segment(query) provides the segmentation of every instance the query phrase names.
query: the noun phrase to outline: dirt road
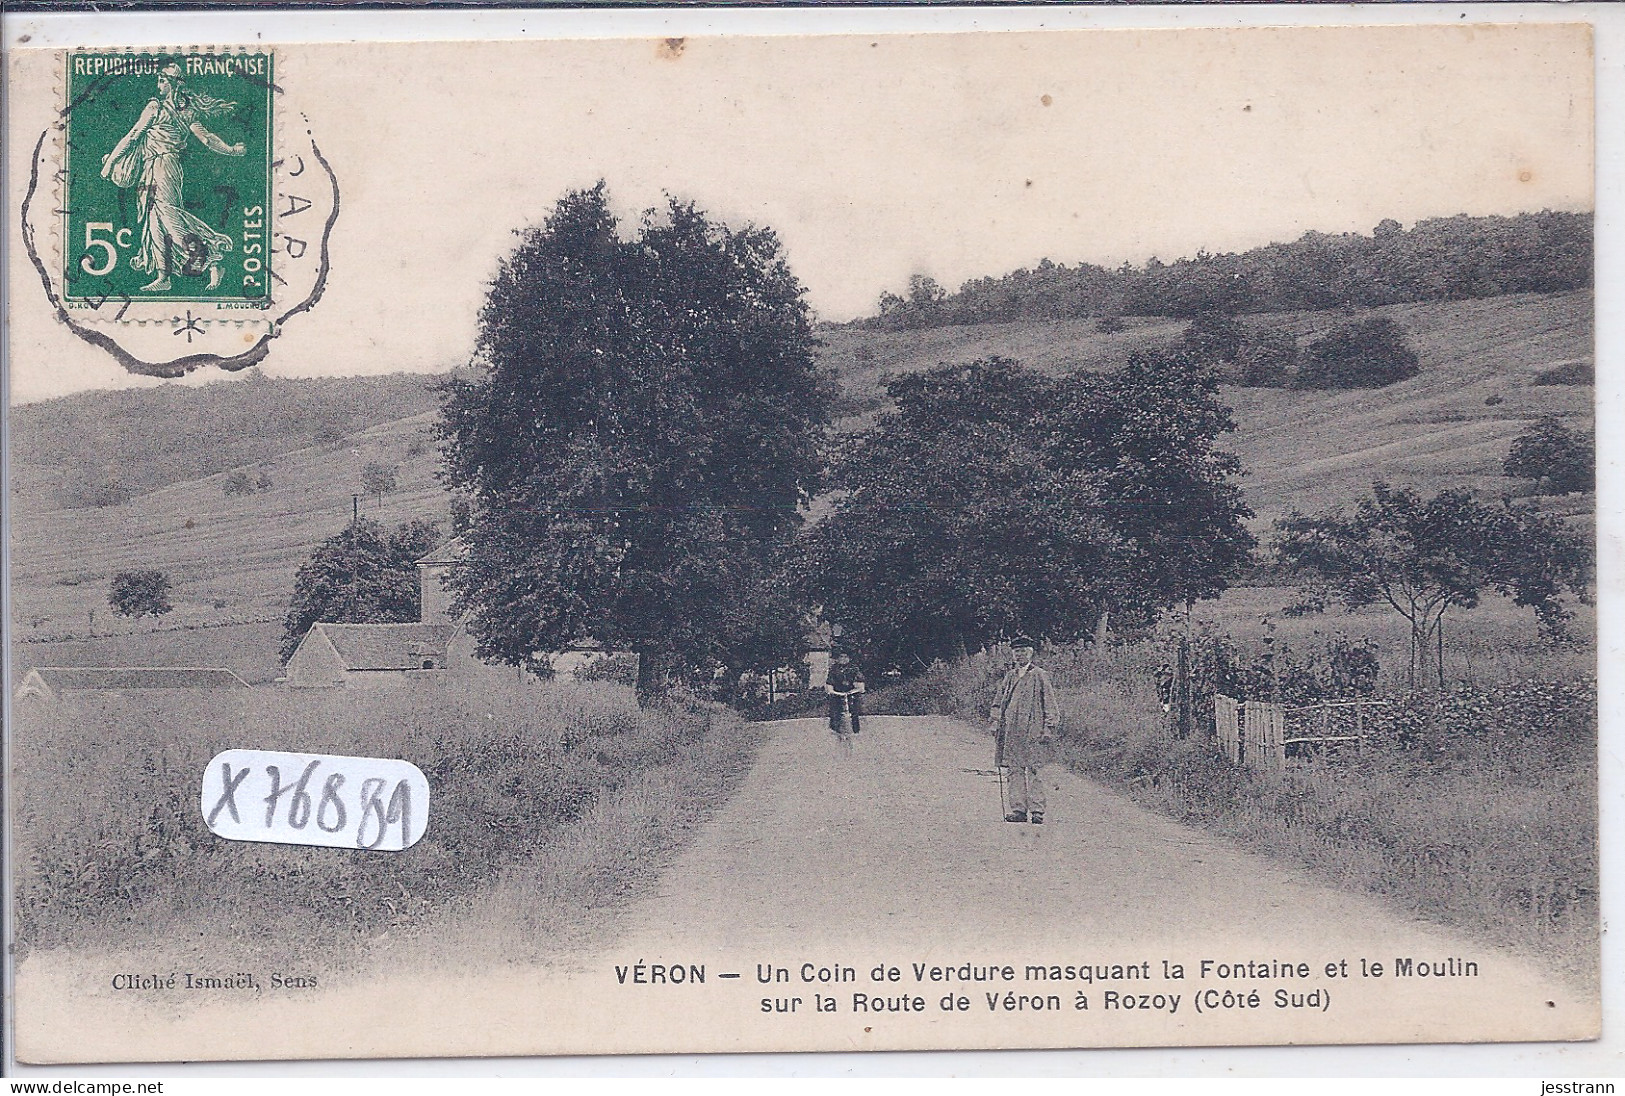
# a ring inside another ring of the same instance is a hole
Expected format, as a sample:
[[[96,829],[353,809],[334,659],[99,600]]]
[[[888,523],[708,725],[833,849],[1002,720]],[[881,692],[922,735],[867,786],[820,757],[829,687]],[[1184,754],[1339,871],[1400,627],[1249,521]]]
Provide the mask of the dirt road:
[[[476,977],[385,970],[314,995],[217,1002],[187,1015],[161,1017],[103,991],[63,998],[65,970],[31,959],[19,973],[23,1048],[37,1059],[61,1056],[64,1026],[95,1032],[103,1057],[364,1056],[403,1054],[1058,1046],[1585,1038],[1599,1024],[1596,1001],[1520,961],[1321,885],[1304,875],[1147,812],[1097,785],[1054,770],[1045,826],[1003,823],[987,738],[960,723],[925,717],[875,717],[848,750],[815,719],[772,724],[756,765],[737,793],[667,871],[654,895],[623,911],[607,951],[546,970],[506,968]]]

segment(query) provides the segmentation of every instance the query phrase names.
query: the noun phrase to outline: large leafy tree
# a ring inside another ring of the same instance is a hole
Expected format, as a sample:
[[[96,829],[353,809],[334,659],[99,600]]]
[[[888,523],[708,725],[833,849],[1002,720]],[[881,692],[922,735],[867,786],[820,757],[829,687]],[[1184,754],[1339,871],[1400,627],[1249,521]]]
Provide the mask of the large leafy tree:
[[[1121,368],[1107,373],[1078,372],[1061,383],[1049,421],[1051,464],[1067,473],[1095,477],[1101,497],[1101,520],[1128,548],[1117,584],[1117,605],[1133,616],[1218,595],[1248,561],[1257,541],[1242,523],[1251,515],[1237,481],[1242,469],[1238,458],[1218,447],[1219,438],[1235,429],[1230,408],[1220,400],[1213,370],[1183,354],[1152,350],[1135,352]]]
[[[1309,517],[1296,512],[1277,522],[1276,552],[1285,563],[1313,572],[1332,583],[1343,601],[1352,607],[1384,603],[1410,623],[1410,678],[1413,686],[1435,676],[1441,688],[1445,682],[1442,661],[1444,619],[1449,610],[1475,608],[1484,590],[1497,589],[1535,612],[1545,635],[1559,639],[1571,614],[1561,601],[1563,591],[1584,595],[1588,589],[1591,554],[1583,539],[1557,519],[1536,511],[1486,505],[1464,490],[1447,490],[1426,501],[1411,489],[1395,489],[1379,480],[1350,514],[1337,509]]]
[[[808,307],[773,232],[764,228],[729,229],[679,200],[645,216],[634,237],[624,236],[602,184],[564,196],[542,226],[524,231],[514,252],[504,261],[481,312],[477,359],[484,376],[447,385],[442,414],[446,480],[469,502],[465,562],[451,580],[482,657],[519,664],[584,637],[640,653],[640,689],[646,696],[671,672],[716,661],[732,666],[768,657],[784,645],[741,616],[740,606],[771,604],[760,590],[819,479],[833,387],[815,365]]]
[[[1060,641],[1092,629],[1106,610],[1148,610],[1216,593],[1253,542],[1239,522],[1246,513],[1232,484],[1234,461],[1211,447],[1228,419],[1205,374],[1179,357],[1161,377],[1154,359],[1138,358],[1117,375],[1052,380],[1010,361],[996,358],[892,379],[887,386],[896,408],[858,438],[836,474],[844,494],[803,543],[809,591],[876,660],[910,667],[978,647],[1017,630]]]
[[[387,531],[379,523],[363,518],[322,542],[299,569],[285,619],[280,654],[285,663],[314,623],[383,623],[416,621],[420,618],[420,579],[415,565],[440,539],[436,524],[416,519]]]

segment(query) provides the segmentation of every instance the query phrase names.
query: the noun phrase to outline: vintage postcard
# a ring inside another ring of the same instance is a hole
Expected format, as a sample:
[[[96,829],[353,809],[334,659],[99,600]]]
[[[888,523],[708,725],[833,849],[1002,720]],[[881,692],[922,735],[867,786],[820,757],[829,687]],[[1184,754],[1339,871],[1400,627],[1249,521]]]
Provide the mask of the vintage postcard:
[[[1593,52],[1587,24],[1437,25],[317,44],[235,39],[125,48],[14,45],[7,58],[8,791],[15,1048],[22,1063],[524,1055],[1594,1040],[1600,1025],[1593,301]]]

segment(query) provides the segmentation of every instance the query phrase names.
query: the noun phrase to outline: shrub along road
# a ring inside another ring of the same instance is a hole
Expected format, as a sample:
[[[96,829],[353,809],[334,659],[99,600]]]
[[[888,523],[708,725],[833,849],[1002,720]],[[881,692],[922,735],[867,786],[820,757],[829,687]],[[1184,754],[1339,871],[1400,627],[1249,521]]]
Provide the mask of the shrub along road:
[[[657,1051],[1422,1041],[1577,1038],[1597,1031],[1595,1000],[1512,956],[1463,939],[1152,814],[1091,782],[1051,769],[1049,818],[1043,827],[1003,823],[987,738],[964,724],[935,717],[872,717],[849,751],[814,718],[771,724],[754,770],[646,897],[621,910],[583,912],[600,923],[600,954],[579,951],[558,965],[459,976],[432,969],[378,971],[314,994],[212,1000],[211,1008],[161,1017],[135,1000],[102,1000],[112,1057],[152,1058],[183,1048],[189,1057],[359,1056],[593,1051]],[[24,1050],[52,1045],[43,994],[22,1014]],[[1092,968],[1092,983],[1065,968]]]

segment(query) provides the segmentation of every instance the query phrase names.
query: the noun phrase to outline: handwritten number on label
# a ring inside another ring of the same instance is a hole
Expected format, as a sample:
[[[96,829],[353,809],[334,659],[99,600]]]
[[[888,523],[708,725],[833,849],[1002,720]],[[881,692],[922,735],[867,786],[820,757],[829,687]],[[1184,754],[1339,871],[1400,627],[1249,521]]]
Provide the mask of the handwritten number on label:
[[[343,773],[334,773],[328,776],[324,784],[320,803],[317,813],[317,823],[319,828],[326,832],[337,832],[345,827],[347,815],[345,807],[338,794],[346,779]],[[330,806],[336,809],[336,821],[330,826],[325,820]]]
[[[275,765],[267,765],[266,770],[271,782],[271,791],[263,798],[267,805],[265,826],[272,826],[280,797],[291,791],[292,795],[288,815],[288,824],[295,830],[302,830],[308,821],[310,812],[310,798],[305,788],[313,772],[320,764],[320,760],[312,760],[305,768],[297,783],[288,787],[282,786],[280,768]]]
[[[403,760],[249,750],[227,750],[215,756],[204,770],[199,801],[199,811],[212,833],[228,839],[387,852],[405,851],[424,835],[431,807],[431,790],[421,770]],[[263,804],[263,811],[242,809],[252,802]]]
[[[403,835],[411,834],[411,792],[409,783],[404,780],[398,781],[386,807],[379,795],[387,781],[381,778],[374,777],[363,781],[361,792],[363,815],[357,829],[357,847],[374,849],[384,838],[388,825],[399,821]],[[365,840],[369,816],[376,819],[377,831],[371,843]]]

